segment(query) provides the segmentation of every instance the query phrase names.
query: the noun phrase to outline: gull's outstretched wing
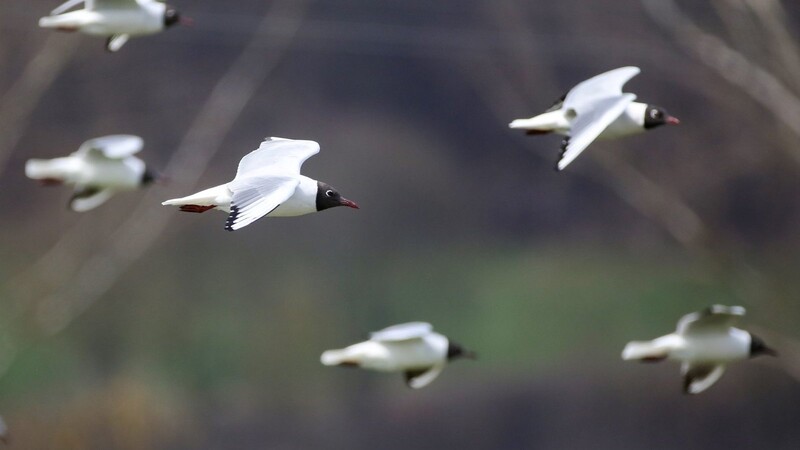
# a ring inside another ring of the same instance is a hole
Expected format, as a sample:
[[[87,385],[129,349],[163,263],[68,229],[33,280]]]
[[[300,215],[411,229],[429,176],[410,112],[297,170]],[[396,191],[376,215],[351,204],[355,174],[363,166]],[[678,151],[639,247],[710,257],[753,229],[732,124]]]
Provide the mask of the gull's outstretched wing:
[[[404,377],[407,385],[415,390],[426,386],[429,384],[440,375],[444,368],[444,364],[437,364],[426,370],[408,371],[404,372]]]
[[[237,174],[237,178],[227,185],[233,194],[230,213],[226,222],[225,229],[229,231],[237,230],[248,225],[271,212],[292,196],[300,181],[298,177],[286,176],[273,176],[269,175],[257,176],[241,176]]]
[[[433,328],[431,324],[423,322],[412,322],[391,326],[386,328],[372,333],[370,333],[370,340],[386,342],[395,341],[401,341],[421,338],[427,335],[433,331]]]
[[[578,84],[565,95],[562,106],[566,109],[574,109],[580,113],[582,106],[591,103],[598,98],[611,97],[617,97],[622,94],[622,88],[626,82],[641,72],[638,67],[629,66],[612,70],[595,76]]]
[[[264,171],[284,175],[299,175],[301,167],[305,160],[318,153],[321,148],[317,142],[305,140],[298,140],[270,137],[263,141],[258,149],[244,156],[239,164],[236,177],[238,178],[254,171]]]
[[[682,335],[711,332],[716,333],[723,333],[737,322],[739,318],[745,315],[745,308],[738,306],[712,305],[702,311],[691,313],[684,316],[678,321],[677,332]]]
[[[684,393],[689,394],[697,394],[702,392],[710,387],[721,378],[725,371],[725,365],[701,364],[683,362],[681,369],[684,381]]]
[[[121,34],[115,34],[108,37],[106,43],[106,47],[107,51],[112,52],[116,52],[121,49],[124,44],[130,39],[130,35],[125,33]]]
[[[83,143],[79,149],[73,154],[77,156],[82,156],[99,157],[111,159],[122,159],[132,155],[140,151],[143,147],[143,142],[142,138],[132,135],[111,135],[102,137],[91,139]]]
[[[95,9],[118,8],[140,8],[139,4],[137,0],[86,0],[86,9]]]
[[[78,186],[70,199],[69,204],[70,209],[77,212],[83,212],[91,210],[99,206],[109,200],[116,193],[112,190],[107,188],[101,188]]]
[[[562,149],[562,155],[557,165],[557,170],[562,170],[576,158],[613,122],[617,119],[636,98],[635,94],[623,94],[618,96],[600,99],[593,103],[591,107],[584,107],[579,111],[571,126],[570,136],[565,139],[565,144]]]
[[[69,0],[54,9],[50,13],[50,15],[58,15],[63,13],[79,5],[84,4],[86,9],[92,9],[92,0]]]

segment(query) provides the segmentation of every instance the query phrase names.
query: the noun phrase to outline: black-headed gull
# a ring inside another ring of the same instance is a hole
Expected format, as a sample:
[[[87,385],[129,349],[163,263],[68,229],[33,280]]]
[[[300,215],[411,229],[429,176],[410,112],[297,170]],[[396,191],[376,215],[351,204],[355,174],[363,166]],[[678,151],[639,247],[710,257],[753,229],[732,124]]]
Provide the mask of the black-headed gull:
[[[358,209],[358,205],[353,201],[343,198],[333,187],[300,174],[300,170],[304,161],[319,152],[320,148],[318,142],[270,137],[263,141],[259,148],[242,158],[239,164],[236,176],[231,182],[207,189],[186,197],[164,201],[162,204],[180,206],[180,211],[201,213],[211,209],[218,209],[229,213],[225,228],[229,231],[237,230],[265,216],[278,217],[299,216],[338,206],[345,206]]]
[[[25,173],[29,178],[38,180],[44,185],[74,184],[75,191],[69,203],[70,209],[80,212],[91,210],[111,198],[116,192],[134,190],[155,180],[156,176],[146,169],[145,163],[134,155],[142,149],[143,141],[140,137],[131,135],[110,135],[89,140],[83,143],[78,150],[68,156],[51,159],[31,159],[26,162]]]
[[[714,305],[704,310],[686,315],[679,320],[676,332],[649,341],[628,343],[622,353],[623,360],[659,361],[667,359],[681,361],[682,365],[681,369],[684,381],[684,392],[688,394],[696,394],[705,390],[715,383],[723,374],[728,363],[747,359],[762,354],[776,356],[776,352],[765,345],[761,339],[751,333],[733,326],[739,318],[745,315],[745,309],[740,306]]]
[[[509,124],[509,128],[526,130],[527,134],[540,134],[555,133],[567,136],[562,142],[560,159],[556,165],[557,170],[562,170],[576,158],[596,139],[610,139],[639,133],[666,124],[678,124],[680,120],[669,115],[663,108],[635,101],[636,95],[622,92],[623,85],[641,71],[638,67],[622,67],[601,74],[580,83],[559,99],[544,113],[531,118],[514,120]]]
[[[475,359],[475,354],[464,349],[441,334],[434,332],[430,324],[422,322],[412,322],[389,327],[371,334],[369,340],[352,345],[343,349],[325,351],[321,356],[321,363],[327,366],[348,366],[384,372],[402,372],[409,387],[416,389],[426,386],[440,374],[449,360],[461,357]]]
[[[154,0],[69,0],[52,11],[49,16],[42,17],[39,21],[39,27],[71,32],[78,31],[83,33],[107,38],[106,46],[107,50],[114,52],[120,49],[131,37],[154,34],[159,32],[178,23],[191,24],[191,19],[182,18],[176,9],[160,1]],[[71,11],[70,10],[82,4],[85,8]]]

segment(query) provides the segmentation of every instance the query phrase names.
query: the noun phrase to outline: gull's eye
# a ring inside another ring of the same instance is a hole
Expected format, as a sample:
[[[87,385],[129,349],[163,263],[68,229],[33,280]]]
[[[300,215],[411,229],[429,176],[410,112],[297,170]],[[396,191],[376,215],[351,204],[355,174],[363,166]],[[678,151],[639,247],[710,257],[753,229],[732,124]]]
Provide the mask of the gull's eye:
[[[329,197],[334,197],[334,195],[335,195],[333,190],[327,190],[325,193],[326,196]]]
[[[652,110],[651,109],[650,117],[654,119],[659,119],[663,117],[663,113],[659,110],[654,110],[656,109]]]

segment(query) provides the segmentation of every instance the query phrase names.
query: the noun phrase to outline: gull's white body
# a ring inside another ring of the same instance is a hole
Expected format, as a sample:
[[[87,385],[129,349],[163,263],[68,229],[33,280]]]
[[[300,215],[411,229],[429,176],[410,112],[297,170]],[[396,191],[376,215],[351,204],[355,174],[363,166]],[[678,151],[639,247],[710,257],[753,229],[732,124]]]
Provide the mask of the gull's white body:
[[[563,101],[544,113],[527,119],[516,119],[509,124],[509,128],[548,132],[552,132],[570,137],[557,167],[561,171],[596,139],[611,139],[645,132],[644,121],[647,104],[634,102],[636,95],[622,92],[622,88],[626,82],[639,73],[640,69],[636,67],[623,67],[596,76],[578,84],[566,94]]]
[[[89,188],[98,189],[97,194],[90,197],[74,199],[70,205],[75,211],[86,211],[98,206],[110,198],[115,192],[133,190],[141,186],[146,167],[144,162],[133,155],[141,150],[144,142],[138,136],[124,135],[112,135],[86,141],[77,151],[68,156],[51,159],[31,159],[26,162],[25,171],[28,178],[40,180],[56,180],[65,184],[74,185],[77,191]]]
[[[316,199],[318,187],[317,181],[300,174],[301,166],[305,160],[319,152],[319,144],[313,141],[284,139],[272,137],[265,140],[258,149],[245,156],[240,162],[236,176],[231,182],[204,190],[189,196],[163,201],[163,205],[183,206],[188,205],[206,206],[230,213],[236,207],[237,213],[226,227],[230,230],[237,230],[264,216],[281,217],[305,215],[317,211]]]
[[[46,28],[72,30],[95,36],[108,36],[118,34],[127,34],[133,36],[138,36],[158,33],[164,29],[163,17],[166,7],[164,3],[153,0],[143,0],[124,2],[106,2],[95,0],[94,5],[86,4],[87,8],[44,17],[39,20],[39,27]]]
[[[118,51],[130,37],[154,34],[165,30],[164,17],[166,6],[163,2],[152,0],[72,0],[53,10],[50,16],[42,17],[39,21],[39,27],[67,31],[76,31],[93,36],[114,37],[108,45],[109,51]],[[78,4],[84,4],[84,8],[71,11],[67,11]]]
[[[611,122],[594,140],[614,139],[644,132],[644,116],[647,104],[639,102],[631,102],[617,118]],[[516,119],[508,127],[518,129],[550,131],[565,136],[571,136],[571,124],[575,120],[568,117],[563,110],[557,110],[544,113],[529,119]]]
[[[269,217],[288,217],[308,214],[316,211],[317,181],[305,176],[299,175],[299,183],[290,197],[269,213]],[[162,205],[192,205],[209,206],[214,205],[214,209],[230,213],[233,193],[229,187],[230,182],[222,185],[216,186],[185,197],[164,201]]]
[[[324,365],[332,366],[339,365],[351,365],[370,370],[389,372],[425,371],[424,374],[409,380],[409,386],[416,388],[424,387],[437,377],[446,364],[449,341],[445,336],[434,332],[429,324],[417,322],[397,325],[372,334],[371,339],[340,349],[327,351],[322,354],[321,361]]]
[[[642,358],[652,354],[664,354],[670,360],[710,363],[716,364],[748,359],[751,338],[749,332],[736,328],[718,333],[693,334],[685,335],[676,332],[645,342],[632,342],[627,345],[623,354],[623,359],[629,360]]]
[[[751,344],[752,338],[751,333],[731,326],[737,319],[745,314],[744,308],[736,306],[730,307],[715,305],[707,311],[689,314],[680,319],[676,332],[648,341],[634,341],[627,344],[622,354],[623,360],[658,360],[665,359],[683,362],[682,371],[684,376],[699,369],[704,374],[687,382],[687,392],[694,394],[701,392],[715,383],[723,375],[726,364],[747,359],[751,356]]]

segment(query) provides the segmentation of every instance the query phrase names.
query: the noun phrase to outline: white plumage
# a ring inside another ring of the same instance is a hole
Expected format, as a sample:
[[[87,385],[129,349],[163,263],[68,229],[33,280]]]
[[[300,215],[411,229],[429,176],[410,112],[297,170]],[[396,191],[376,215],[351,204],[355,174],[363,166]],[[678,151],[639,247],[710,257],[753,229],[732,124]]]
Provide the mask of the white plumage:
[[[325,351],[321,356],[321,363],[328,366],[353,366],[365,369],[384,372],[403,372],[408,386],[416,389],[424,387],[437,378],[449,360],[458,357],[474,358],[474,354],[464,350],[457,344],[450,342],[447,337],[435,332],[430,324],[422,322],[412,322],[389,327],[371,334],[370,339],[341,349]]]
[[[596,76],[578,84],[544,113],[527,119],[516,119],[509,124],[509,128],[526,130],[530,134],[538,134],[555,133],[567,136],[562,145],[562,154],[556,168],[561,171],[576,158],[596,139],[611,139],[639,133],[663,124],[677,124],[678,120],[670,116],[661,108],[634,101],[636,95],[622,92],[623,85],[641,71],[636,67],[623,67]]]
[[[43,17],[39,20],[39,27],[54,29],[61,31],[79,31],[85,34],[97,36],[108,37],[107,49],[113,52],[117,51],[127,42],[130,37],[155,34],[176,23],[190,23],[180,17],[179,13],[162,2],[155,0],[69,0],[52,11],[50,15]],[[70,10],[80,5],[84,5],[82,9]]]
[[[684,392],[695,395],[705,390],[715,383],[723,374],[728,363],[747,359],[762,353],[775,355],[774,351],[765,346],[759,338],[746,331],[732,326],[746,313],[742,306],[732,306],[714,305],[702,311],[689,314],[680,319],[676,332],[648,341],[634,341],[627,344],[622,353],[623,360],[658,361],[667,359],[680,361],[682,365],[682,374],[684,378]]]
[[[235,178],[230,182],[204,190],[188,196],[164,201],[162,205],[180,206],[182,211],[200,213],[211,209],[215,209],[230,213],[225,228],[230,231],[237,230],[267,215],[271,217],[286,217],[303,215],[336,206],[358,207],[355,203],[344,198],[330,186],[300,174],[301,167],[305,160],[318,153],[320,149],[319,144],[313,141],[288,139],[272,137],[262,142],[259,148],[245,156],[240,162]]]
[[[133,190],[153,180],[152,176],[146,169],[145,163],[134,155],[142,149],[143,141],[140,137],[131,135],[111,135],[85,141],[78,150],[68,156],[51,159],[31,159],[26,162],[25,173],[29,178],[39,180],[46,184],[66,184],[75,186],[75,192],[70,201],[71,209],[81,212],[91,210],[111,198],[116,192]]]

